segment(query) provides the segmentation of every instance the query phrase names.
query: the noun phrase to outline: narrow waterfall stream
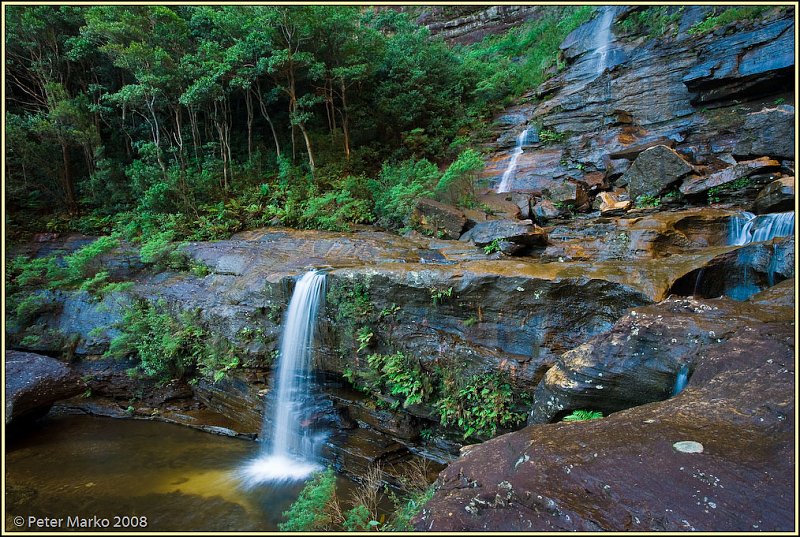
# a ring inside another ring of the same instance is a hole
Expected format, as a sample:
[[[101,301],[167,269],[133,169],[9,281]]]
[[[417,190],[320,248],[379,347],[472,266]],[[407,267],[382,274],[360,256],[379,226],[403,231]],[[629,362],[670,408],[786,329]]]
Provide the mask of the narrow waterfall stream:
[[[502,193],[509,192],[511,188],[511,181],[515,175],[518,160],[520,156],[524,151],[523,146],[526,142],[529,129],[527,128],[521,132],[517,138],[516,145],[506,169],[503,174],[500,182],[497,188],[496,193]]]
[[[598,30],[594,37],[594,43],[596,55],[595,58],[596,65],[595,69],[596,77],[599,77],[606,70],[608,62],[608,54],[610,45],[613,37],[612,30],[612,26],[614,18],[614,9],[607,7],[604,12],[600,21]]]
[[[767,214],[757,216],[749,212],[742,212],[741,214],[732,218],[729,230],[729,245],[743,245],[755,242],[767,241],[777,237],[785,237],[793,234],[794,228],[795,212],[790,212]]]
[[[322,467],[317,460],[322,439],[309,430],[309,413],[311,397],[310,384],[311,359],[318,311],[325,293],[325,273],[310,270],[297,283],[285,315],[280,347],[280,353],[272,389],[265,404],[264,421],[261,435],[263,442],[261,455],[247,464],[242,472],[242,478],[246,486],[253,486],[259,483],[290,481],[303,479]]]

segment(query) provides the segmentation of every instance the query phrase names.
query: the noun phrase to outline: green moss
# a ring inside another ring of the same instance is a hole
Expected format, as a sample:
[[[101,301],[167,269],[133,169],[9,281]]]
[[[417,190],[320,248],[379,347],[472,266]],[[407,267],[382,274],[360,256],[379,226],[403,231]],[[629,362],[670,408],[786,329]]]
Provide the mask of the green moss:
[[[623,19],[617,22],[616,26],[621,33],[630,35],[632,34],[643,35],[650,39],[662,37],[671,31],[671,35],[677,35],[678,29],[678,23],[683,15],[684,7],[662,5],[649,7],[635,11],[629,14]]]
[[[766,5],[762,6],[748,6],[730,7],[726,8],[722,7],[715,7],[704,20],[694,24],[687,32],[692,35],[702,35],[733,22],[744,20],[753,20],[757,19],[766,12],[770,10],[773,6]]]

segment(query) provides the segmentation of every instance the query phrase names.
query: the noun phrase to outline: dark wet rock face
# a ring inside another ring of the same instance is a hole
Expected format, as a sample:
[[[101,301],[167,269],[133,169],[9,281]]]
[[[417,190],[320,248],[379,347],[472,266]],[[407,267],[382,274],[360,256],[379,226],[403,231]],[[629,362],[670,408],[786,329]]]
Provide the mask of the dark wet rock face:
[[[434,236],[440,237],[446,239],[458,239],[461,235],[466,225],[467,220],[463,212],[456,208],[430,199],[422,199],[417,202],[417,205],[412,215],[412,220],[420,228],[430,233]]]
[[[770,183],[760,191],[756,199],[753,204],[753,211],[758,214],[773,213],[788,211],[794,209],[795,191],[795,183],[793,175],[792,177],[783,177]]]
[[[678,279],[672,287],[671,292],[680,295],[691,295],[707,298],[725,296],[738,300],[744,300],[759,292],[794,276],[795,247],[793,237],[786,237],[767,242],[749,244],[733,251],[722,254],[712,259],[704,266],[693,271]]]
[[[513,253],[521,252],[523,249],[547,244],[547,235],[543,230],[530,221],[492,220],[477,224],[461,236],[460,240],[473,242],[476,246],[486,246],[496,241],[508,242],[520,246]]]
[[[646,150],[639,155],[633,163],[630,169],[624,173],[621,179],[627,185],[630,196],[634,200],[640,196],[658,196],[669,186],[692,171],[692,167],[674,151],[665,146],[659,145]]]
[[[788,323],[753,323],[731,331],[723,342],[697,353],[694,371],[687,386],[677,397],[618,412],[604,419],[585,422],[537,425],[493,439],[468,451],[440,474],[434,495],[413,522],[416,529],[439,531],[685,531],[791,531],[794,523],[793,447],[794,443],[794,328]]]
[[[688,195],[702,193],[714,187],[718,187],[748,177],[752,175],[776,170],[780,168],[780,162],[765,157],[753,160],[740,162],[735,165],[705,177],[695,177],[684,180],[680,187],[681,193]]]
[[[735,155],[744,157],[751,156],[769,155],[773,157],[794,160],[795,152],[794,136],[795,112],[793,107],[789,105],[782,105],[775,108],[770,108],[755,112],[747,115],[740,135],[740,139],[733,151]]]
[[[6,407],[6,424],[16,424],[45,415],[54,403],[81,393],[86,389],[85,384],[63,363],[49,357],[32,353],[7,350],[5,359]]]
[[[584,344],[563,354],[536,389],[528,423],[546,423],[560,418],[574,410],[583,409],[599,410],[606,414],[646,403],[666,399],[673,392],[679,372],[684,365],[694,368],[698,350],[711,348],[729,339],[738,328],[749,325],[756,319],[771,319],[782,316],[791,318],[790,312],[780,309],[776,311],[760,311],[749,304],[741,304],[728,299],[707,302],[677,298],[653,305],[633,310],[617,322],[610,332],[597,336]]]

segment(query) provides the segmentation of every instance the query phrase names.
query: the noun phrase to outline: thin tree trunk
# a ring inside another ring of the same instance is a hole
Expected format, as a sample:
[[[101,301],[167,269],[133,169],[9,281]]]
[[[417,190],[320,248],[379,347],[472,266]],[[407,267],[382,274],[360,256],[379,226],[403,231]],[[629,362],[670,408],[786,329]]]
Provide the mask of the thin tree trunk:
[[[247,112],[247,121],[248,143],[248,162],[252,162],[252,135],[253,113],[252,91],[248,89],[245,94],[246,99],[245,100]]]
[[[261,91],[260,84],[257,83],[257,91],[256,95],[258,100],[261,113],[267,122],[270,128],[275,143],[277,156],[280,157],[281,155],[281,151],[279,142],[274,125],[268,112],[266,104],[263,99]]]

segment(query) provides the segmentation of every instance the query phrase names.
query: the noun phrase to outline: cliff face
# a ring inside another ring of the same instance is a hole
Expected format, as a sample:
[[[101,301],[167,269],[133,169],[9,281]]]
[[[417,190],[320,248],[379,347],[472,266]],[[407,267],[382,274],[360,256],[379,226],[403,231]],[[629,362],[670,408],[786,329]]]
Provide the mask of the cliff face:
[[[527,96],[537,102],[521,106],[497,119],[506,128],[497,140],[498,150],[489,160],[484,176],[493,179],[501,176],[518,133],[528,127],[551,133],[551,143],[534,143],[529,135],[529,146],[519,158],[512,190],[553,191],[559,182],[577,181],[588,191],[596,192],[598,177],[609,186],[627,186],[613,183],[643,149],[658,143],[672,147],[702,173],[720,169],[744,158],[769,155],[781,160],[794,160],[794,148],[785,142],[794,138],[793,121],[769,120],[782,112],[793,117],[794,109],[780,104],[792,102],[794,62],[794,26],[792,8],[775,8],[758,19],[733,23],[701,36],[688,33],[688,29],[701,18],[708,7],[687,7],[676,12],[676,33],[653,38],[625,32],[625,19],[634,16],[630,7],[603,7],[594,19],[572,32],[560,46],[566,67]]]

